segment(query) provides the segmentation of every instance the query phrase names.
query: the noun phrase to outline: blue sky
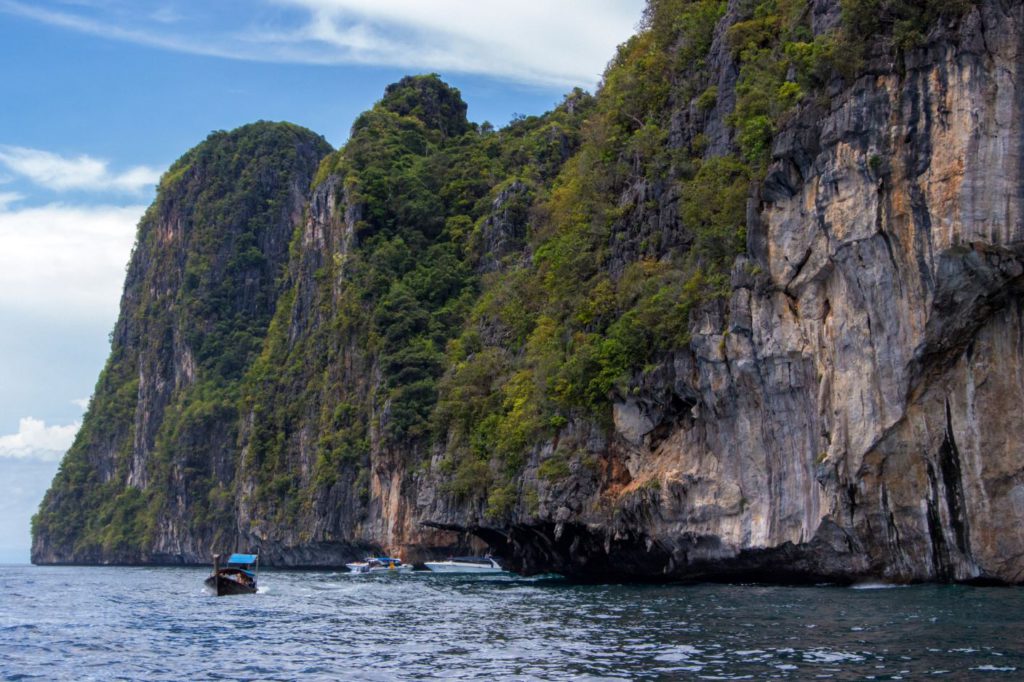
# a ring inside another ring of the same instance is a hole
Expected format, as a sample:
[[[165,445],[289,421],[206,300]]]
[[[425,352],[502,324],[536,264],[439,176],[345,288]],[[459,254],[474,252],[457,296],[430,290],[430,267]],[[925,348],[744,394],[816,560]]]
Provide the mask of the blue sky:
[[[0,0],[0,562],[28,560],[28,522],[73,437],[106,355],[137,220],[153,198],[159,175],[177,158],[213,130],[230,129],[255,120],[288,120],[323,134],[335,148],[344,143],[352,120],[380,97],[386,85],[409,73],[437,72],[462,91],[472,120],[503,125],[515,115],[546,112],[574,85],[593,90],[616,45],[635,31],[644,0],[521,0],[517,3],[461,0]]]

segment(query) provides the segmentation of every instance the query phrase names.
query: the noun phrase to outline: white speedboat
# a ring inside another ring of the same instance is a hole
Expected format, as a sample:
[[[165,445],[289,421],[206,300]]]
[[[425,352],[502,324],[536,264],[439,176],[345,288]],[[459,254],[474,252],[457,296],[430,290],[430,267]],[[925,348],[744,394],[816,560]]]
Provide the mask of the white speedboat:
[[[346,564],[346,566],[352,573],[377,573],[381,572],[386,573],[403,573],[412,571],[413,566],[409,564],[404,564],[400,559],[391,557],[370,557],[362,562],[355,562]]]
[[[439,573],[504,573],[504,569],[492,557],[455,557],[444,561],[428,562],[424,564],[429,570]]]

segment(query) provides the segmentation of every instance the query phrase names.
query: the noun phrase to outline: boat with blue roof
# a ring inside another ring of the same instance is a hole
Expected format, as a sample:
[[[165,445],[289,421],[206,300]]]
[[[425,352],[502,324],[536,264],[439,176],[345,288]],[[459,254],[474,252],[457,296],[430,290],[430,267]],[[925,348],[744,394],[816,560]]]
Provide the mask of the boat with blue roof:
[[[257,592],[257,586],[259,555],[234,553],[229,556],[224,566],[220,566],[221,554],[215,554],[212,574],[203,583],[209,591],[217,596],[244,594],[253,594]]]

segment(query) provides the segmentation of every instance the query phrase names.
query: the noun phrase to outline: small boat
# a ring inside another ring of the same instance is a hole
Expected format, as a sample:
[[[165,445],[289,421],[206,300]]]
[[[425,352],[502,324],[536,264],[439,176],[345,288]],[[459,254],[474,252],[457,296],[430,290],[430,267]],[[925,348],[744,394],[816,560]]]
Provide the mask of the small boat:
[[[430,571],[441,573],[471,573],[475,574],[486,573],[504,573],[504,569],[491,556],[485,557],[455,557],[444,561],[428,562],[424,564]]]
[[[411,571],[414,567],[410,564],[404,564],[401,559],[390,557],[368,557],[365,561],[349,563],[345,566],[353,573],[376,573],[380,572],[389,573],[402,572],[402,573]]]
[[[229,555],[225,567],[220,566],[221,554],[214,554],[213,573],[203,582],[207,589],[217,596],[244,594],[253,594],[257,592],[258,563],[259,559],[258,554],[236,554]]]

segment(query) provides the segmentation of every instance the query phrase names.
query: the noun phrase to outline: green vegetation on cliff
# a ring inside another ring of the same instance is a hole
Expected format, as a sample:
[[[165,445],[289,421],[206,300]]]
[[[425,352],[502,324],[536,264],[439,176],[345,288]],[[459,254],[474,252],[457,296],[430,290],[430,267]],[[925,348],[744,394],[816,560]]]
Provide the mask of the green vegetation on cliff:
[[[977,4],[976,0],[841,0],[845,28],[850,39],[862,45],[866,44],[868,37],[890,36],[893,44],[900,49],[908,49],[921,45],[930,29],[939,21],[961,16],[973,5]]]
[[[210,539],[230,529],[234,511],[225,501],[225,491],[232,487],[241,377],[259,352],[279,294],[278,280],[286,260],[293,219],[318,162],[330,150],[321,137],[291,124],[256,123],[230,132],[217,132],[179,159],[162,178],[157,200],[142,219],[127,276],[121,315],[113,332],[111,355],[99,380],[80,431],[32,524],[35,535],[84,559],[126,560],[147,553],[162,529],[160,520],[177,514],[186,507],[195,533]]]
[[[254,420],[247,467],[257,472],[256,497],[276,519],[302,526],[301,512],[311,513],[328,488],[362,490],[373,452],[389,452],[413,468],[442,452],[438,472],[449,495],[467,502],[486,500],[492,517],[507,513],[525,492],[512,484],[531,450],[574,420],[609,423],[613,398],[625,394],[645,367],[689,342],[689,312],[727,292],[731,262],[744,249],[747,196],[764,169],[776,125],[830,75],[833,38],[812,36],[805,4],[786,0],[750,3],[728,34],[725,58],[736,59],[740,74],[730,122],[736,142],[709,153],[703,118],[719,104],[707,59],[727,3],[716,0],[662,0],[650,3],[640,32],[618,49],[596,100],[576,91],[551,113],[514,122],[501,132],[468,123],[460,96],[434,76],[409,77],[387,88],[383,100],[355,121],[347,147],[324,160],[314,183],[319,192],[331,188],[338,227],[330,255],[307,265],[293,259],[287,305],[279,306],[270,341],[251,375],[247,393]],[[691,105],[698,118],[680,130],[677,112]],[[318,435],[313,456],[293,454],[304,449],[307,429]],[[315,460],[313,476],[298,474],[296,461]],[[282,493],[304,502],[281,506]]]
[[[740,69],[736,106],[727,119],[735,129],[736,145],[708,154],[702,119],[717,105],[718,91],[707,62],[716,26],[726,13],[726,3],[713,0],[661,0],[649,3],[640,33],[622,45],[607,71],[594,110],[582,127],[580,149],[546,191],[537,192],[535,228],[527,251],[533,257],[486,283],[461,337],[449,346],[448,364],[435,417],[435,432],[443,437],[453,494],[469,496],[489,487],[488,516],[499,518],[512,509],[511,498],[531,492],[514,483],[529,451],[576,419],[610,423],[612,399],[628,394],[645,367],[688,343],[690,311],[725,294],[732,262],[745,246],[746,205],[752,183],[763,173],[776,122],[822,81],[810,67],[796,66],[803,85],[785,80],[792,64],[787,55],[806,44],[808,52],[825,52],[827,42],[810,36],[807,13],[795,12],[796,2],[750,2],[747,15],[727,35]],[[569,471],[565,455],[557,453],[555,459],[541,464],[542,478],[556,480]],[[697,119],[688,128],[679,126],[679,112],[691,103]]]
[[[422,476],[439,479],[438,497],[497,521],[537,508],[540,486],[562,484],[575,471],[597,467],[577,434],[609,427],[613,402],[636,392],[647,372],[689,345],[692,314],[725,301],[736,257],[746,248],[748,203],[769,167],[776,133],[850,71],[871,32],[882,31],[897,51],[919,44],[933,22],[965,11],[968,1],[842,0],[842,25],[816,34],[807,0],[650,0],[638,33],[618,48],[595,98],[577,89],[546,115],[520,118],[501,130],[468,122],[462,95],[435,75],[411,76],[387,87],[382,100],[355,120],[346,147],[333,153],[320,137],[291,125],[261,123],[212,136],[180,159],[164,176],[157,200],[141,222],[111,353],[80,433],[33,523],[39,549],[86,561],[144,557],[198,555],[220,542],[275,536],[282,545],[337,541],[377,515]],[[532,460],[535,483],[520,475]]]
[[[468,123],[460,95],[434,75],[409,77],[389,87],[382,101],[355,121],[348,145],[322,162],[312,191],[331,194],[335,218],[345,224],[329,227],[325,253],[306,261],[296,256],[288,275],[289,289],[278,308],[265,348],[246,380],[246,403],[254,424],[246,444],[246,467],[255,474],[254,502],[278,523],[297,524],[332,487],[339,486],[351,497],[364,498],[371,448],[395,452],[410,462],[427,455],[441,378],[450,364],[445,350],[454,342],[485,286],[482,271],[505,258],[517,258],[528,231],[530,196],[543,190],[578,145],[581,122],[594,105],[591,97],[576,91],[550,115],[519,119],[500,132]],[[301,434],[310,427],[319,435],[308,456],[315,464],[309,477],[298,476],[291,453],[304,448]],[[301,253],[305,230],[296,231],[292,251]],[[495,243],[496,232],[507,231],[505,245]],[[502,226],[494,221],[495,202],[500,204]],[[282,496],[296,503],[282,506]]]

